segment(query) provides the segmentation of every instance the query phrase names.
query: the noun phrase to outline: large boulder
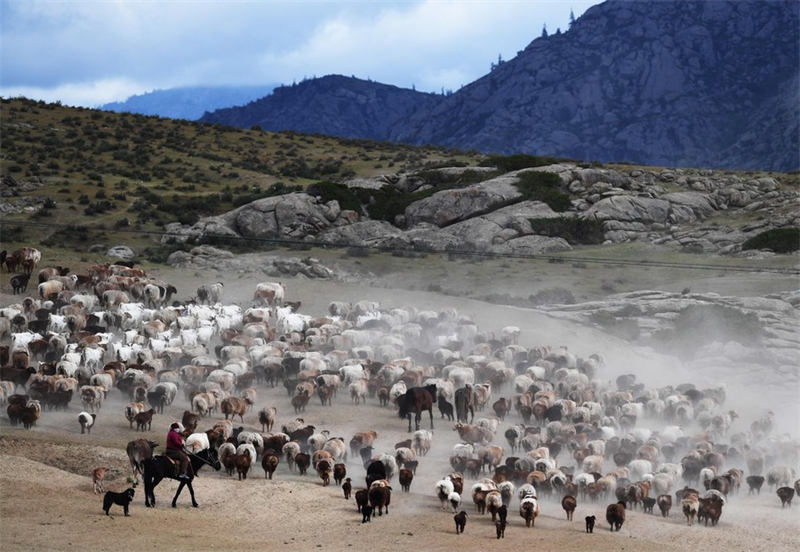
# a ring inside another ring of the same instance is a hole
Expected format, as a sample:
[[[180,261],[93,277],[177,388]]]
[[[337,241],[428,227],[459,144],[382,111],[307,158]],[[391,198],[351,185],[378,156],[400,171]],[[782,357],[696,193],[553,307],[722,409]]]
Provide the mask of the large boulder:
[[[412,203],[405,209],[405,219],[409,227],[425,222],[441,227],[499,208],[519,200],[521,195],[516,186],[517,178],[515,173],[510,173],[467,187],[444,190]]]
[[[316,239],[323,242],[333,244],[344,244],[350,246],[379,246],[390,244],[407,243],[408,240],[403,237],[403,232],[388,222],[375,220],[366,220],[329,229],[318,235]]]
[[[671,205],[667,200],[625,195],[617,195],[601,199],[584,212],[583,216],[588,219],[592,219],[601,221],[610,220],[633,222],[639,222],[647,224],[658,223],[667,224],[671,209]]]
[[[330,226],[340,212],[338,202],[334,201],[321,205],[316,197],[303,193],[291,193],[284,195],[259,199],[223,215],[229,226],[244,237],[265,238],[279,237],[301,239],[309,235],[315,235]]]
[[[540,255],[546,253],[551,253],[571,250],[572,248],[567,241],[562,238],[549,237],[536,235],[528,235],[507,240],[503,243],[492,246],[491,251],[495,253],[519,255]]]

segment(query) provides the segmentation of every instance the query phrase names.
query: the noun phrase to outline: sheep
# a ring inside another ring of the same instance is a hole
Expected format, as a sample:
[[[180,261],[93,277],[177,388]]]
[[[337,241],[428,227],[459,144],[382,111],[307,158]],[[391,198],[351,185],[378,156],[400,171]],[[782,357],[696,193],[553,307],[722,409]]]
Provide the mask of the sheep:
[[[461,504],[461,497],[458,492],[452,491],[454,492],[449,493],[447,497],[447,502],[451,508],[454,513],[457,511]]]
[[[463,510],[458,513],[454,515],[454,519],[456,527],[457,534],[462,534],[465,528],[467,519],[467,513]]]
[[[262,432],[267,431],[271,431],[274,424],[276,420],[277,414],[277,409],[274,407],[270,407],[261,409],[258,414],[259,422],[262,426]]]
[[[144,403],[138,402],[131,402],[126,405],[125,410],[125,416],[129,423],[129,427],[133,429],[133,424],[135,420],[135,416],[139,413],[144,411]]]
[[[237,453],[234,457],[234,461],[235,465],[238,475],[238,479],[241,481],[247,478],[247,474],[252,463],[254,459],[246,452],[240,453],[242,454]]]
[[[96,413],[89,413],[84,411],[78,415],[78,419],[81,429],[81,434],[87,433],[91,434],[91,429],[94,424],[96,417]]]
[[[497,515],[500,508],[504,507],[503,500],[499,490],[490,490],[486,495],[484,499],[485,503],[485,507],[489,512],[492,516],[492,521],[493,523],[497,521]]]
[[[93,482],[93,490],[95,494],[99,494],[104,492],[104,479],[110,468],[102,467],[98,467],[93,470],[92,478]]]
[[[316,464],[315,468],[318,474],[322,481],[323,486],[328,486],[330,481],[330,477],[332,473],[332,464],[331,460],[327,459],[321,459]]]
[[[303,453],[297,453],[295,456],[294,461],[299,471],[300,475],[305,475],[310,464],[310,455]]]
[[[147,411],[143,411],[136,414],[134,418],[136,425],[136,430],[139,431],[140,430],[144,432],[146,427],[149,432],[150,428],[151,430],[152,420],[155,410],[152,408]]]
[[[388,486],[372,486],[368,491],[368,495],[370,506],[377,510],[379,516],[382,516],[384,510],[388,516],[388,507],[390,504],[392,487]]]
[[[663,517],[668,517],[670,510],[672,506],[672,499],[671,495],[667,494],[663,494],[658,496],[656,500]]]
[[[453,482],[448,479],[442,479],[435,484],[435,492],[441,503],[441,507],[444,511],[447,506],[450,494],[454,492],[454,487]],[[460,497],[459,500],[460,503]]]
[[[612,504],[607,507],[606,514],[606,519],[610,526],[610,530],[613,532],[614,530],[619,531],[625,520],[626,510],[626,503],[623,501],[619,501],[615,504]]]
[[[749,488],[748,494],[752,494],[756,491],[756,494],[760,494],[760,489],[765,481],[765,477],[760,475],[750,475],[752,476],[747,476],[745,480],[748,484]]]
[[[779,466],[769,469],[766,477],[768,485],[773,487],[786,486],[790,486],[795,476],[794,470],[790,468]]]
[[[225,469],[226,473],[231,477],[236,467],[236,448],[231,442],[224,442],[219,448],[217,452],[220,462]]]
[[[410,492],[410,486],[413,480],[413,473],[408,469],[403,468],[399,470],[399,480],[401,487],[404,492]]]
[[[282,454],[284,454],[286,458],[287,464],[290,470],[294,470],[295,459],[296,455],[301,453],[301,448],[299,444],[295,441],[291,441],[284,444],[281,449]]]
[[[795,494],[795,489],[791,487],[785,486],[777,489],[776,493],[780,500],[781,500],[782,508],[787,505],[791,507],[791,503],[793,498]]]
[[[539,514],[539,504],[538,499],[532,496],[527,496],[520,501],[519,511],[520,515],[525,521],[527,527],[535,526],[535,519]]]
[[[567,495],[562,498],[561,504],[566,514],[568,521],[572,521],[575,508],[576,508],[577,504],[575,497],[570,495]]]
[[[429,452],[432,442],[432,432],[429,430],[417,430],[412,437],[412,447],[411,447],[416,454],[424,456]]]
[[[687,520],[687,525],[691,526],[698,513],[700,504],[697,492],[684,492],[681,502],[682,510]]]
[[[342,485],[342,481],[345,479],[347,472],[345,463],[336,463],[333,467],[333,474],[334,480],[336,485]]]

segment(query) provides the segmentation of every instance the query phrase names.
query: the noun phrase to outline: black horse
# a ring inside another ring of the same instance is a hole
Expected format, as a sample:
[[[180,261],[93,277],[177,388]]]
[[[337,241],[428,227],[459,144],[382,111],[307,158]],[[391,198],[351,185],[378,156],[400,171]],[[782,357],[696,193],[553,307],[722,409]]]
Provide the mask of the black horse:
[[[430,416],[430,427],[434,430],[432,409],[437,397],[437,390],[436,385],[432,384],[424,387],[415,387],[408,389],[406,393],[398,397],[397,402],[399,409],[399,418],[408,418],[408,431],[411,432],[411,413],[415,412],[415,418],[416,430],[420,430],[420,423],[422,411],[427,410]]]
[[[144,470],[143,475],[145,490],[145,501],[147,507],[155,507],[154,488],[165,478],[175,479],[181,482],[172,501],[172,508],[176,507],[178,497],[185,486],[187,486],[191,495],[192,507],[198,507],[192,486],[192,482],[199,469],[207,464],[219,471],[221,467],[216,451],[213,447],[194,454],[189,455],[191,467],[189,480],[178,480],[178,466],[165,456],[155,456],[144,461]]]

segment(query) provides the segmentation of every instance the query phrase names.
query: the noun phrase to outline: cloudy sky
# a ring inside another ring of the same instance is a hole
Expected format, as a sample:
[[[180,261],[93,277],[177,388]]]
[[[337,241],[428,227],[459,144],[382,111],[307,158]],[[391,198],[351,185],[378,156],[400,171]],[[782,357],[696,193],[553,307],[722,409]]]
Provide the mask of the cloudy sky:
[[[307,77],[338,73],[426,91],[454,90],[486,73],[499,54],[508,60],[541,34],[543,25],[551,32],[568,28],[570,9],[577,17],[598,1],[492,0],[345,1],[159,0],[0,0],[0,97],[23,96],[74,105],[93,106],[159,88],[193,85],[289,84]]]

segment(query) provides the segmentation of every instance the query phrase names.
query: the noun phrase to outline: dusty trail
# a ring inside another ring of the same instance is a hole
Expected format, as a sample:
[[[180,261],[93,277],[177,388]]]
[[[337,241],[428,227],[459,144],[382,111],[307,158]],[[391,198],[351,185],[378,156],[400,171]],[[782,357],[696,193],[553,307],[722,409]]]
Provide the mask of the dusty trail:
[[[353,500],[346,501],[336,486],[324,487],[315,475],[300,477],[282,462],[273,481],[265,480],[259,461],[245,482],[203,469],[195,484],[200,509],[191,509],[188,494],[182,495],[176,510],[168,506],[177,484],[165,481],[156,489],[157,508],[144,509],[143,488],[138,489],[129,519],[112,507],[113,518],[101,515],[101,498],[91,492],[90,470],[102,464],[111,468],[107,488],[122,491],[129,468],[124,449],[126,441],[143,436],[162,443],[169,424],[188,406],[182,396],[162,415],[155,415],[152,432],[140,433],[130,429],[123,415],[124,398],[115,389],[100,412],[92,434],[82,436],[76,419],[81,406],[75,400],[67,413],[45,412],[35,430],[29,432],[0,423],[0,545],[3,550],[116,550],[134,541],[140,549],[200,550],[276,550],[292,544],[296,550],[398,550],[453,550],[520,549],[533,546],[538,550],[755,550],[800,550],[800,509],[781,509],[775,493],[765,487],[760,497],[732,497],[717,527],[688,527],[675,507],[669,519],[631,511],[621,532],[611,534],[604,519],[605,503],[579,503],[574,522],[567,522],[559,503],[545,500],[535,528],[526,529],[513,500],[505,540],[497,541],[489,517],[476,514],[467,490],[461,507],[470,514],[465,535],[456,537],[451,512],[442,512],[432,490],[435,481],[450,471],[447,459],[458,434],[434,412],[434,448],[421,462],[409,494],[402,493],[396,483],[389,514],[362,526]],[[508,324],[522,327],[521,345],[566,345],[579,356],[601,351],[606,360],[605,380],[632,371],[650,385],[691,381],[705,386],[704,375],[683,373],[673,359],[631,346],[599,332],[524,310],[426,293],[367,288],[356,284],[324,283],[298,279],[287,281],[288,300],[303,300],[302,312],[322,314],[331,300],[375,299],[385,306],[415,305],[432,309],[454,307],[478,321],[481,329],[496,331]],[[352,405],[345,393],[340,393],[333,407],[322,407],[314,396],[303,418],[318,428],[329,428],[332,436],[350,437],[355,430],[376,429],[379,433],[377,451],[390,451],[395,443],[407,438],[406,425],[390,408],[380,408],[374,398],[361,406]],[[263,406],[277,406],[280,422],[294,417],[284,388],[258,387],[257,407],[244,418],[244,427],[259,430],[256,411]],[[248,278],[226,280],[226,301],[248,305],[256,280]],[[185,275],[176,271],[162,275],[183,290],[217,279],[214,274]],[[352,458],[347,468],[356,488],[363,486],[364,469]],[[597,514],[598,524],[593,535],[584,534],[583,515]],[[729,393],[729,406],[749,408],[745,394]],[[495,442],[505,445],[502,433],[514,417],[500,425]],[[507,389],[493,392],[494,397],[511,395]],[[787,423],[796,436],[797,422]],[[421,428],[430,427],[425,415]],[[787,407],[796,413],[796,402]],[[212,423],[204,419],[201,429]]]

